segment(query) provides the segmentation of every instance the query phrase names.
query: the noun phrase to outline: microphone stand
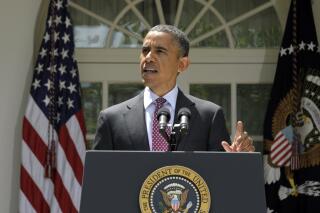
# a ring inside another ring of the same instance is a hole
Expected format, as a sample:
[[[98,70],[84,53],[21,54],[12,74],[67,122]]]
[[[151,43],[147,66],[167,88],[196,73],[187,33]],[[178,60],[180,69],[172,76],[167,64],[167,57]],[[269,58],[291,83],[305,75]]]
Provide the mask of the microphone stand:
[[[176,151],[177,149],[178,144],[177,137],[179,132],[180,134],[180,124],[174,124],[172,130],[170,134],[170,136],[168,136],[169,141],[168,139],[167,141],[169,145],[169,151]]]
[[[169,145],[169,150],[167,151],[175,151],[177,150],[178,142],[178,136],[184,135],[188,134],[188,119],[190,119],[190,115],[191,113],[189,109],[184,107],[179,110],[178,115],[180,122],[179,124],[173,124],[171,133],[168,136],[167,130],[166,132],[168,122],[170,119],[170,113],[168,109],[164,107],[163,107],[161,108],[160,108],[158,113],[157,118],[159,122],[159,131],[161,135],[162,135]]]

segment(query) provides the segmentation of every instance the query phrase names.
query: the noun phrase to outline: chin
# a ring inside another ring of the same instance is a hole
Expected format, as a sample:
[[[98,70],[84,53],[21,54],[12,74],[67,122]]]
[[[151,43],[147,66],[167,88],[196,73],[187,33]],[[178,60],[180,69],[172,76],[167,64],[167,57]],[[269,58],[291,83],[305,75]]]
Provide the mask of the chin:
[[[149,86],[149,87],[153,85],[152,81],[153,83],[154,81],[154,80],[150,78],[146,77],[144,77],[142,78],[142,82],[145,86]]]
[[[143,79],[142,78],[142,82],[145,87],[147,87],[151,88],[152,86],[151,82],[147,80]]]

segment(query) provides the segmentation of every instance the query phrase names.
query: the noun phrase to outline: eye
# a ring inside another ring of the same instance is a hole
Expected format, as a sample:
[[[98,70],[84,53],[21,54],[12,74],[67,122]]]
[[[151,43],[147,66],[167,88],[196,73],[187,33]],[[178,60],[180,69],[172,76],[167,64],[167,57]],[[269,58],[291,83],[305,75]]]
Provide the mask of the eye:
[[[157,53],[163,53],[165,52],[161,49],[159,49],[158,48]]]
[[[148,53],[150,50],[150,48],[148,47],[142,47],[142,50],[141,50],[144,55],[148,54]]]

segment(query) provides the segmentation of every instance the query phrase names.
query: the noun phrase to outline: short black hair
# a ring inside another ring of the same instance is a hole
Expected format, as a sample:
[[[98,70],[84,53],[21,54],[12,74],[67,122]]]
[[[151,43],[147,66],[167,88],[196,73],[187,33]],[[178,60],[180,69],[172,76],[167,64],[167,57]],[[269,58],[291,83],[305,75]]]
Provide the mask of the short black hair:
[[[176,27],[172,25],[167,25],[161,24],[153,27],[149,30],[149,32],[154,31],[158,32],[162,32],[169,33],[177,43],[179,46],[180,52],[180,56],[184,57],[188,56],[189,52],[189,40],[187,36],[184,32],[180,30]]]

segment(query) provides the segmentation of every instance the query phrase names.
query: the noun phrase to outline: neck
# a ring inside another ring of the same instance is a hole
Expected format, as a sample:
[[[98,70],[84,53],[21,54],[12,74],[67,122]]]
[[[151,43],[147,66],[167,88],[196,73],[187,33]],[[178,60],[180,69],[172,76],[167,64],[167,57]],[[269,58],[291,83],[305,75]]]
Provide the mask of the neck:
[[[168,89],[162,89],[164,90],[159,89],[157,90],[150,88],[151,91],[160,97],[163,97],[164,96],[175,88],[175,84],[174,86]]]

